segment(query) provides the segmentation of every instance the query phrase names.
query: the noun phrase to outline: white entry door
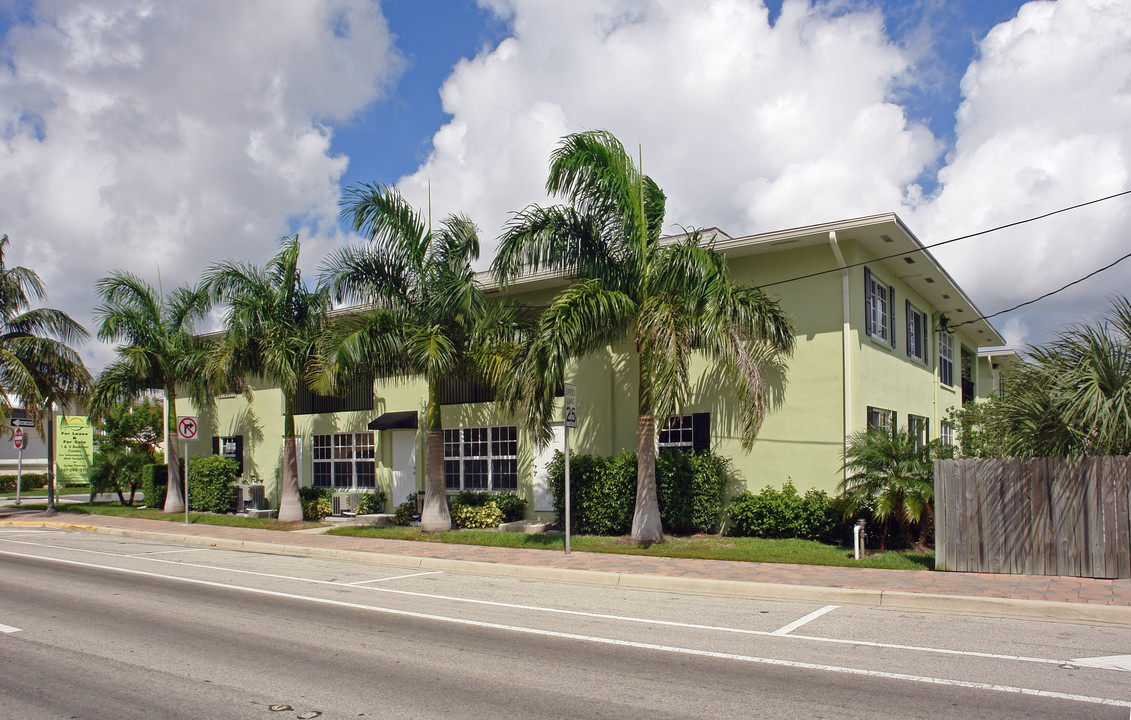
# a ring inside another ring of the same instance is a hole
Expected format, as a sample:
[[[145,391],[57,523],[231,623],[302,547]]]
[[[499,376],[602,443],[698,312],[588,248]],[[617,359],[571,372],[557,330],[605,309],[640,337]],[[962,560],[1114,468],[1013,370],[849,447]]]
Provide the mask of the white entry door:
[[[394,507],[407,501],[409,495],[416,490],[416,430],[395,430],[391,432],[392,440],[392,470],[393,482],[392,503]]]
[[[564,451],[564,425],[555,423],[551,428],[552,432],[552,438],[548,445],[537,451],[534,460],[534,512],[554,512],[553,497],[549,487],[548,465],[552,461],[555,451]]]

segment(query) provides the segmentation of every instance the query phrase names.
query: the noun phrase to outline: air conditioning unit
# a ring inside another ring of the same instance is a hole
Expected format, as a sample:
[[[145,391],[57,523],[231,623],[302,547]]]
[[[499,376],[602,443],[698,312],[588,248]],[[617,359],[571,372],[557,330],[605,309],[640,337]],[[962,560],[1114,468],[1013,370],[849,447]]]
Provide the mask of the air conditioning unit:
[[[236,491],[232,505],[232,511],[235,513],[244,513],[254,509],[266,509],[266,502],[263,484],[254,484],[236,483]]]
[[[340,516],[347,512],[351,513],[355,513],[363,493],[355,492],[332,493],[332,515],[336,516]]]

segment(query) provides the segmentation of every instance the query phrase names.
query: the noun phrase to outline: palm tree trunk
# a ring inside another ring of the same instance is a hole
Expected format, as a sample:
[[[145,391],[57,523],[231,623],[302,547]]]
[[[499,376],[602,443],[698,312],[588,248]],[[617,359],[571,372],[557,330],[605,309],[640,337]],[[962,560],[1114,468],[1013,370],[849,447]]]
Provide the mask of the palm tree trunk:
[[[163,510],[167,513],[178,513],[186,511],[182,486],[182,477],[180,461],[177,450],[178,438],[176,408],[176,390],[170,387],[166,389],[167,415],[166,459],[167,467],[167,489],[165,502]]]
[[[278,515],[278,520],[282,522],[295,522],[302,521],[303,517],[299,488],[299,476],[297,442],[295,435],[295,428],[293,406],[294,402],[293,395],[287,394],[285,398],[284,424],[283,462]]]
[[[429,401],[426,409],[425,438],[426,443],[425,484],[425,498],[421,516],[421,531],[426,532],[446,532],[451,530],[451,521],[447,501],[444,480],[443,432],[441,419],[438,387],[433,383],[429,383]]]
[[[655,415],[641,413],[638,417],[637,488],[636,502],[632,528],[632,537],[636,542],[644,544],[658,543],[663,541],[662,524],[659,513],[656,477]]]

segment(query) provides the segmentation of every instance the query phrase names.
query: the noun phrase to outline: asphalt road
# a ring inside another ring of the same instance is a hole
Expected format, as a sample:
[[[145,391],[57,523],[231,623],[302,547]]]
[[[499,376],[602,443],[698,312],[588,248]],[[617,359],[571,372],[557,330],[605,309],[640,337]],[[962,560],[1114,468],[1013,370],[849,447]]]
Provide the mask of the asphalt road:
[[[11,529],[0,534],[0,718],[563,718],[694,718],[717,717],[828,718],[1131,718],[1131,669],[1131,628],[1028,622],[697,596],[438,573],[408,573],[399,568],[192,548],[116,537],[46,530]]]

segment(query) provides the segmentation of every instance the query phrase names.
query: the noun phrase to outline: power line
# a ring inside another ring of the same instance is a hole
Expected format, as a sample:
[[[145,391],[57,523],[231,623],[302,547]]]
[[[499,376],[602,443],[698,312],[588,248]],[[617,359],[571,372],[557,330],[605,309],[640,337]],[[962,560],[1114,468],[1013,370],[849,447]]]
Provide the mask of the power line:
[[[884,256],[839,267],[760,285],[759,288],[764,288],[842,271],[847,269],[885,260],[921,253],[929,249],[972,238],[1044,219],[1055,215],[1131,194],[1131,189],[1117,193],[1017,221],[969,234],[930,244],[911,250]],[[1043,298],[1037,298],[1034,302]]]

